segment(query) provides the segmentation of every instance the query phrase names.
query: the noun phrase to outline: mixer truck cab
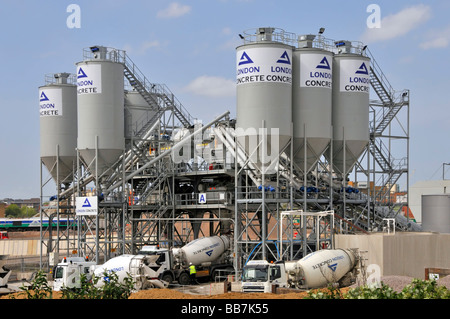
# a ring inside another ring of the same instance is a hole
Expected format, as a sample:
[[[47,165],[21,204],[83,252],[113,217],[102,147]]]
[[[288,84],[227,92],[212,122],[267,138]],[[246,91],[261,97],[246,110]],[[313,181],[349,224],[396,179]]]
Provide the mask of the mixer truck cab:
[[[70,288],[81,288],[81,275],[84,274],[88,280],[92,277],[92,267],[95,267],[96,263],[88,260],[82,257],[64,257],[61,262],[56,265],[53,275],[54,279],[53,290],[60,291],[63,287]]]
[[[272,292],[272,287],[274,286],[288,288],[287,278],[284,261],[270,263],[265,260],[254,260],[249,262],[244,266],[242,278],[242,292],[263,292],[268,293]]]

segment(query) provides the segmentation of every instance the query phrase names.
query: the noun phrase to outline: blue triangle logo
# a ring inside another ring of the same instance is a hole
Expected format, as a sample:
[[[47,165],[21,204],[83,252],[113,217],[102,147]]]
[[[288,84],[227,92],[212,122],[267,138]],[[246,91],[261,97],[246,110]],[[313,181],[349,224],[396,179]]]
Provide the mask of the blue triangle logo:
[[[81,67],[80,66],[77,76],[77,78],[82,78],[87,77],[87,76]]]
[[[47,101],[49,101],[48,97],[47,97],[43,91],[42,92],[40,96],[40,102]]]
[[[336,271],[337,265],[337,263],[329,265],[328,266],[333,272]]]
[[[368,75],[368,70],[364,62],[362,64],[356,72],[356,74],[361,74]]]
[[[278,61],[277,59],[277,63],[291,64],[289,56],[286,50],[282,55]]]
[[[210,258],[211,254],[212,256],[213,250],[209,250],[211,251],[206,251],[206,253]]]
[[[330,70],[330,66],[328,61],[326,57],[324,57],[317,66],[316,68],[321,69],[326,69]]]
[[[91,207],[91,205],[87,197],[82,206],[83,207]]]
[[[248,64],[253,63],[252,59],[248,56],[246,52],[244,51],[240,59],[240,61],[238,65]]]

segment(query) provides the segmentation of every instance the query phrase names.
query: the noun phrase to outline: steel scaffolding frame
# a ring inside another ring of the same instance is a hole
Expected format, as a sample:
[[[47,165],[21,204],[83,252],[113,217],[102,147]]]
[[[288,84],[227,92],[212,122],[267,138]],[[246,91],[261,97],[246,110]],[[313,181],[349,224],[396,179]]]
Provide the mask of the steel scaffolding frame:
[[[72,186],[63,188],[57,180],[57,200],[54,206],[41,210],[41,216],[50,216],[53,208],[57,217],[63,214],[75,218],[75,196],[87,195],[87,188],[92,184],[95,196],[102,195],[97,216],[84,216],[77,219],[77,238],[71,238],[57,227],[57,245],[43,238],[48,229],[41,230],[41,246],[48,246],[41,253],[71,253],[72,248],[80,256],[87,256],[97,261],[108,259],[116,254],[135,253],[144,245],[180,246],[201,235],[226,234],[232,237],[236,269],[239,273],[246,261],[257,258],[273,260],[298,258],[317,249],[334,247],[333,236],[335,232],[363,232],[379,230],[387,218],[396,218],[396,229],[407,230],[409,224],[398,218],[402,210],[388,199],[387,184],[393,184],[406,175],[408,188],[409,152],[409,91],[405,90],[399,94],[393,91],[370,53],[371,59],[372,87],[382,101],[371,101],[370,140],[366,149],[354,166],[355,182],[363,175],[369,185],[367,193],[346,193],[348,176],[338,176],[332,171],[333,159],[327,161],[322,155],[311,171],[298,167],[287,154],[293,154],[292,138],[278,156],[276,172],[270,175],[260,171],[249,160],[249,156],[237,142],[229,112],[222,114],[204,126],[195,127],[193,119],[165,86],[154,84],[147,79],[123,51],[111,49],[110,58],[125,65],[124,80],[147,101],[148,107],[155,115],[126,132],[126,148],[107,176],[98,176],[86,169],[92,163],[84,163],[80,155],[74,171]],[[205,169],[203,162],[199,164],[190,157],[176,164],[172,157],[182,151],[195,149],[196,143],[202,144],[204,140],[195,140],[196,134],[202,134],[208,129],[212,129],[214,140],[223,143],[223,150],[231,155],[233,168]],[[226,180],[229,185],[222,198],[206,205],[198,203],[200,181],[207,179]],[[393,157],[393,140],[400,140],[406,143],[406,152],[397,164]],[[188,135],[177,141],[173,140],[175,132],[184,128]],[[301,217],[298,222],[286,212],[294,212]],[[394,124],[399,124],[401,135],[394,132]],[[68,199],[63,209],[60,199]],[[43,186],[47,184],[41,178],[41,199]],[[186,191],[180,187],[185,184],[191,187]],[[209,226],[209,231],[205,231],[204,225]]]

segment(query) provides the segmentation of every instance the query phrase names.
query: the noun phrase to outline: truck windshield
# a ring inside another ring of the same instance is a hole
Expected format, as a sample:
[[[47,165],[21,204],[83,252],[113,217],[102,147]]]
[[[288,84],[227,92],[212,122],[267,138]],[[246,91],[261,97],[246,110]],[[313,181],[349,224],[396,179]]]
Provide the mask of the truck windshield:
[[[243,275],[243,281],[267,281],[267,277],[268,273],[267,270],[267,266],[248,266],[244,268]]]
[[[53,278],[58,279],[63,278],[63,271],[64,271],[63,267],[58,266],[57,268],[56,266],[55,273],[55,277]]]

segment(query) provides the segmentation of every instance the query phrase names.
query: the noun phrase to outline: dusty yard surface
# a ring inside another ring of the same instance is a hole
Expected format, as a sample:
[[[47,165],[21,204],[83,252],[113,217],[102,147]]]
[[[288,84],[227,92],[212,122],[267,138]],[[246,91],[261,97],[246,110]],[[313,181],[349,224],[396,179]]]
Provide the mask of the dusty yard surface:
[[[282,294],[262,293],[248,293],[230,292],[225,294],[209,295],[196,295],[184,293],[175,290],[169,289],[151,289],[137,292],[131,295],[129,299],[302,299],[307,296],[307,293],[305,292]]]
[[[141,291],[131,294],[130,299],[210,299],[303,299],[308,296],[308,292],[298,292],[282,294],[264,293],[250,293],[230,292],[225,294],[207,295],[185,293],[174,289],[151,289]],[[396,291],[401,291],[406,285],[410,284],[413,279],[412,277],[402,276],[382,276],[381,281],[392,288]],[[1,296],[1,299],[23,299],[27,297],[23,292],[22,292]],[[450,289],[450,275],[437,280],[438,285],[442,285]],[[53,292],[53,299],[61,299],[61,292]],[[345,294],[350,289],[356,287],[355,285],[346,288],[342,288],[340,293]]]
[[[307,296],[306,292],[297,293],[281,294],[248,293],[231,292],[226,294],[212,295],[197,295],[181,292],[171,289],[150,289],[137,292],[132,294],[128,299],[196,299],[194,300],[203,299],[302,299]],[[13,293],[15,294],[3,295],[0,299],[25,299],[26,295],[23,293]],[[61,292],[53,292],[53,299],[61,299]]]

